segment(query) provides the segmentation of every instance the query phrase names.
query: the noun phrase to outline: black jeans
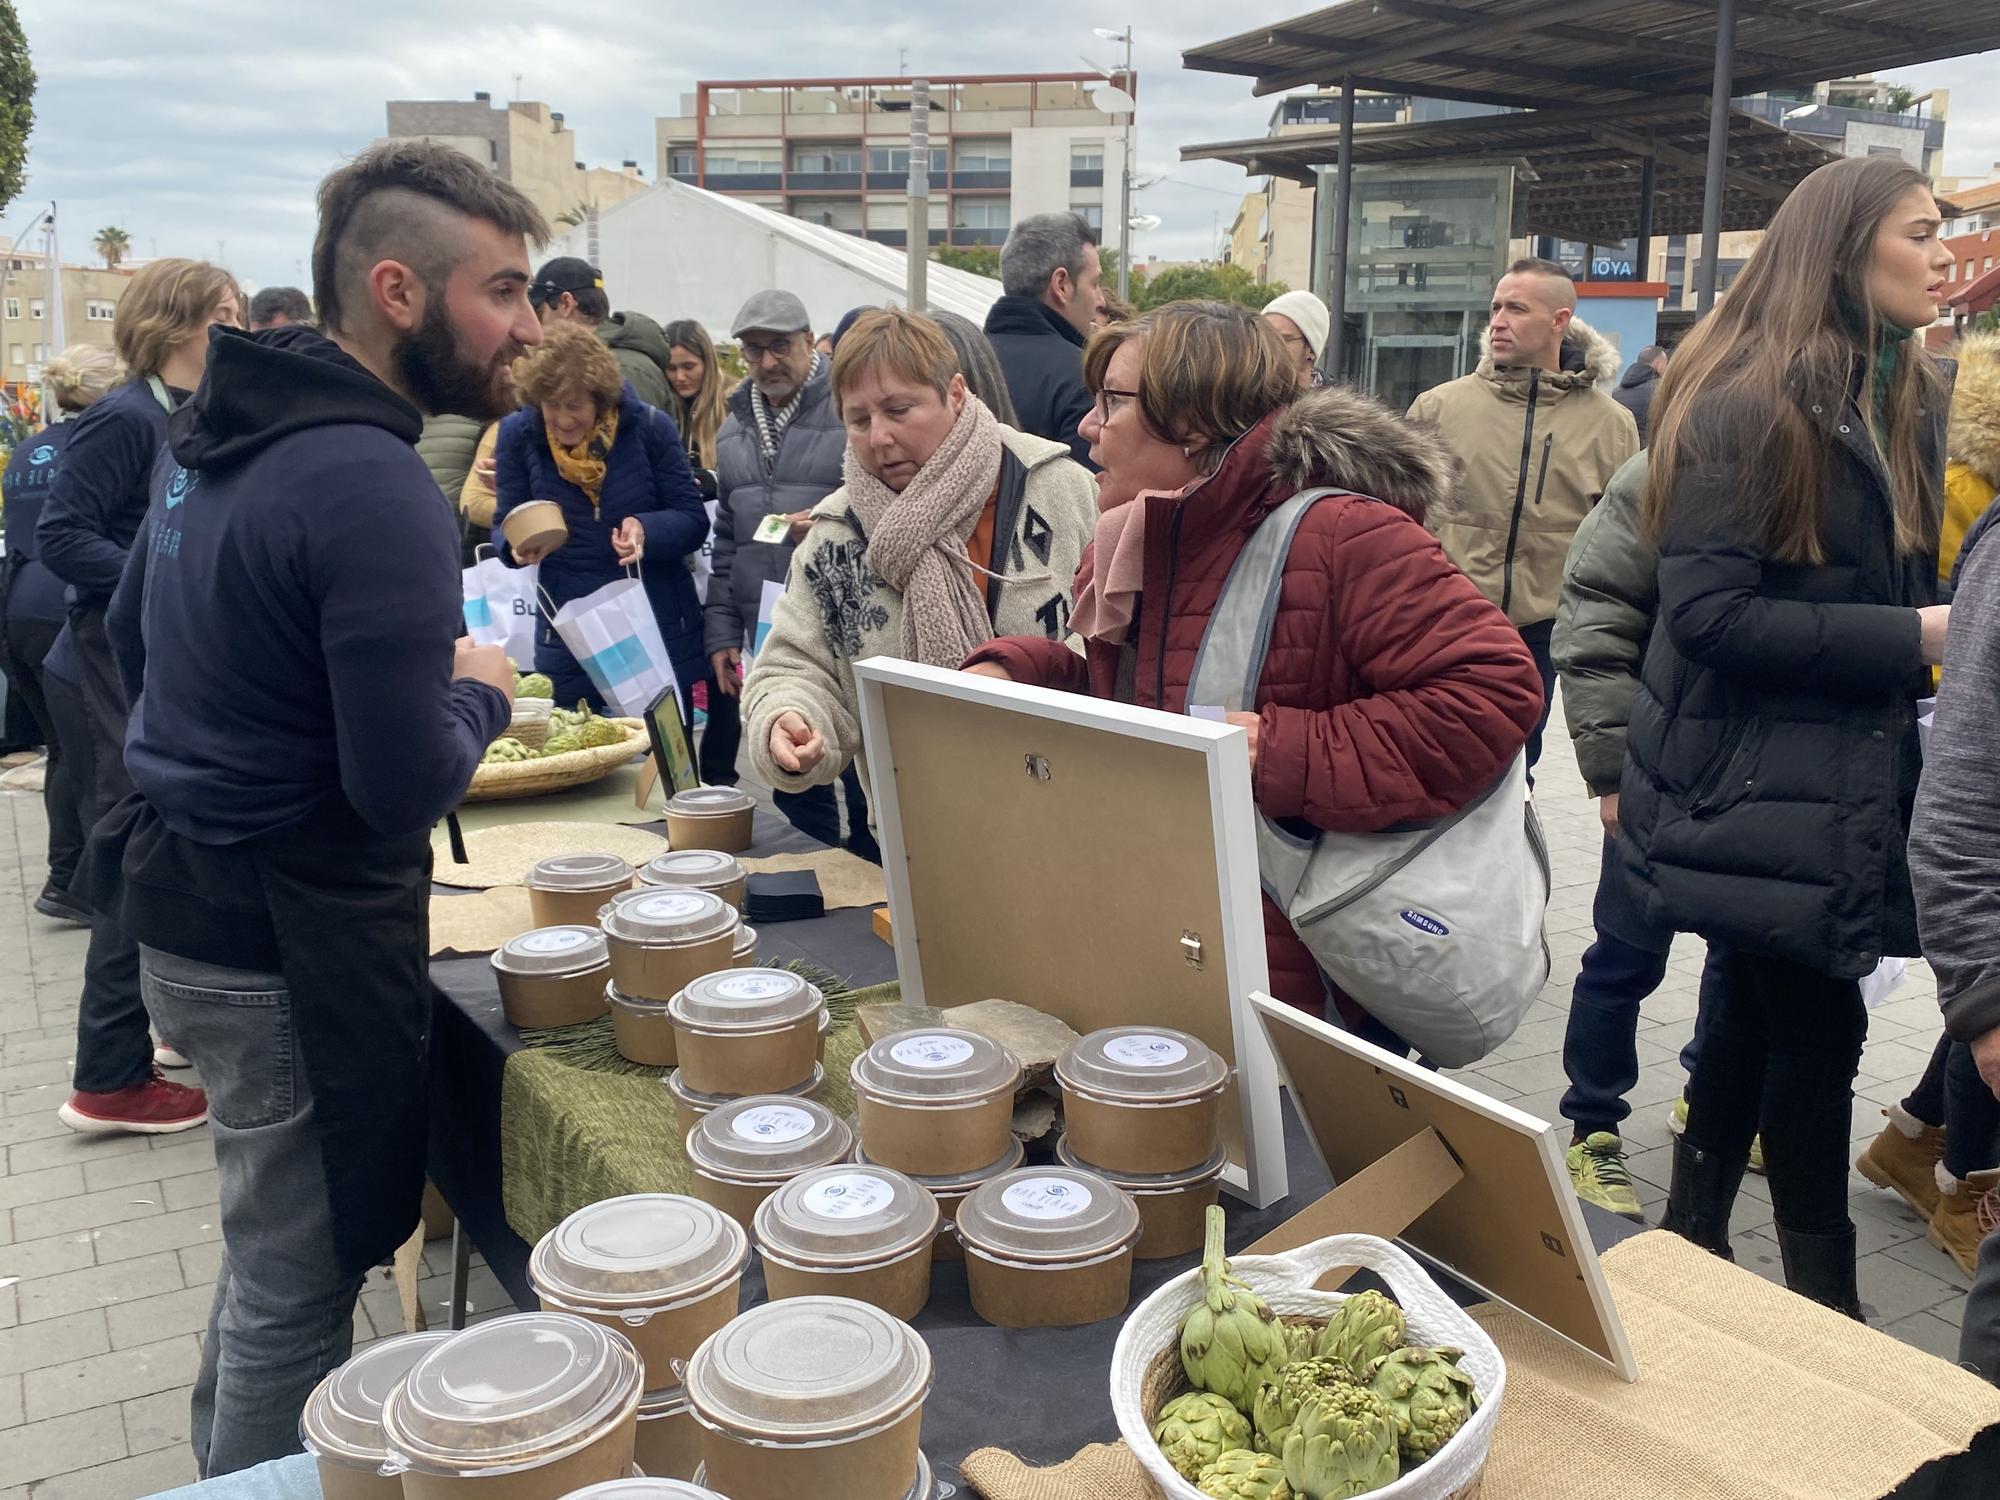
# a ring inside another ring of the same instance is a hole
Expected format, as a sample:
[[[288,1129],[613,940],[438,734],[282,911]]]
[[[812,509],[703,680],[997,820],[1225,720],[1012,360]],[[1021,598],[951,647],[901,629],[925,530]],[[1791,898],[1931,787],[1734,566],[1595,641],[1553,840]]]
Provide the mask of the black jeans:
[[[48,884],[58,891],[67,891],[81,851],[83,832],[70,758],[64,757],[60,732],[53,718],[42,665],[61,628],[61,622],[12,618],[5,624],[5,663],[12,697],[17,695],[36,722],[46,751],[43,797],[49,827]]]
[[[1925,1123],[1946,1129],[1944,1167],[1959,1179],[2000,1164],[2000,1102],[1982,1080],[1969,1047],[1941,1035],[1925,1072],[1903,1105],[1910,1114]]]
[[[1519,627],[1519,635],[1530,650],[1541,678],[1543,701],[1538,719],[1526,745],[1528,769],[1531,773],[1538,762],[1542,749],[1544,732],[1549,720],[1557,677],[1551,654],[1552,631],[1555,623],[1552,619]]]
[[[832,847],[842,847],[840,804],[832,785],[818,785],[797,793],[778,790],[773,793],[774,802],[780,812],[800,831]],[[851,763],[842,773],[840,783],[847,809],[849,833],[847,842],[856,853],[879,862],[873,838],[869,831],[867,800],[854,767]]]
[[[712,669],[707,681],[707,719],[700,738],[698,753],[699,774],[704,784],[716,786],[735,786],[738,780],[737,762],[742,733],[739,695],[721,693]]]
[[[1725,981],[1715,992],[1706,1023],[1702,1052],[1689,1085],[1688,1144],[1733,1161],[1746,1159],[1753,1138],[1761,1129],[1776,1226],[1799,1234],[1836,1234],[1850,1230],[1847,1187],[1852,1088],[1868,1024],[1857,980],[1835,978],[1794,962],[1711,947],[1711,963],[1723,964]]]

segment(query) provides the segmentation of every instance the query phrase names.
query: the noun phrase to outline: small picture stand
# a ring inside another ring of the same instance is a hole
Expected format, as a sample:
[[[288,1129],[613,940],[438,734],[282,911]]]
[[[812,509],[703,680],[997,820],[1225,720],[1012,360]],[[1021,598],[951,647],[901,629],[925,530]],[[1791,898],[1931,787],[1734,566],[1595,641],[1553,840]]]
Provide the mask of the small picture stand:
[[[1513,1307],[1604,1362],[1629,1383],[1639,1374],[1568,1175],[1557,1133],[1548,1124],[1260,993],[1250,997],[1297,1112],[1336,1187],[1246,1250],[1251,1254],[1275,1254],[1339,1233],[1359,1233],[1400,1240],[1485,1296]]]
[[[635,804],[642,808],[647,806],[660,779],[660,767],[667,767],[665,796],[671,798],[674,794],[700,786],[699,773],[682,716],[679,692],[671,687],[653,703],[645,719],[651,751],[647,764],[641,769],[635,788]]]

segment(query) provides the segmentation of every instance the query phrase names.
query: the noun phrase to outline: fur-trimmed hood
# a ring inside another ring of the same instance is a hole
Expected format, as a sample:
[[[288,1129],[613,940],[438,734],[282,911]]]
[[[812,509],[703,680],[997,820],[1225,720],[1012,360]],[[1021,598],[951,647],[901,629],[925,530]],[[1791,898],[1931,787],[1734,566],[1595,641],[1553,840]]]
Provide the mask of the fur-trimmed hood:
[[[1373,397],[1345,386],[1309,390],[1274,417],[1262,451],[1272,476],[1289,493],[1315,486],[1342,488],[1386,502],[1420,521],[1447,502],[1458,481],[1458,461],[1435,427],[1406,419]]]
[[[1582,318],[1573,318],[1564,336],[1560,372],[1554,376],[1544,375],[1544,380],[1554,380],[1568,386],[1596,387],[1611,381],[1619,374],[1620,362],[1618,350]],[[1524,378],[1524,371],[1494,365],[1490,345],[1490,329],[1482,329],[1480,336],[1481,360],[1477,373],[1498,383]]]
[[[1961,338],[1949,352],[1957,359],[1957,376],[1951,404],[1947,440],[1948,457],[1971,468],[1990,485],[2000,488],[2000,333],[1978,333]]]

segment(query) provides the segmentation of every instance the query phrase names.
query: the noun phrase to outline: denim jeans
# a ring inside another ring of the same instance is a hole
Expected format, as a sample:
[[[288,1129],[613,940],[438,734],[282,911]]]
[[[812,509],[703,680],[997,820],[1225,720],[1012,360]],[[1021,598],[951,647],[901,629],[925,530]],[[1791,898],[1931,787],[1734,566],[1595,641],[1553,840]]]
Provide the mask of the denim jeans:
[[[1527,764],[1531,786],[1533,771],[1541,754],[1545,732],[1550,716],[1557,676],[1552,657],[1552,634],[1555,621],[1551,620],[1518,627],[1520,636],[1532,654],[1541,680],[1543,700],[1538,719],[1526,745]]]
[[[286,983],[281,977],[199,963],[145,948],[140,951],[144,993],[163,1030],[202,1071],[219,1180],[223,1253],[192,1403],[191,1443],[202,1478],[229,1473],[299,1451],[298,1419],[314,1385],[349,1356],[359,1277],[341,1273],[331,1249],[333,1218],[314,1120],[314,1102]]]

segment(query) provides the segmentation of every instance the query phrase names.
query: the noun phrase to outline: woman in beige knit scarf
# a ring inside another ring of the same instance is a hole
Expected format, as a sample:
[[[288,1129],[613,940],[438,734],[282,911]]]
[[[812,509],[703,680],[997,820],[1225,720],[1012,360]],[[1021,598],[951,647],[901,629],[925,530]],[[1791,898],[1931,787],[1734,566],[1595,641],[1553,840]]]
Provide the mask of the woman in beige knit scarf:
[[[1066,634],[1075,572],[1096,520],[1094,482],[1061,445],[1005,427],[966,386],[954,348],[934,321],[896,308],[863,314],[840,341],[831,375],[832,393],[849,435],[843,486],[814,509],[812,528],[796,552],[770,634],[755,658],[744,692],[745,737],[758,774],[783,791],[834,780],[861,748],[851,665],[877,654],[953,668],[986,639],[1020,630],[1058,640]]]

